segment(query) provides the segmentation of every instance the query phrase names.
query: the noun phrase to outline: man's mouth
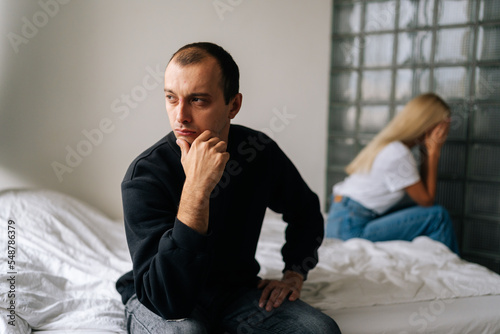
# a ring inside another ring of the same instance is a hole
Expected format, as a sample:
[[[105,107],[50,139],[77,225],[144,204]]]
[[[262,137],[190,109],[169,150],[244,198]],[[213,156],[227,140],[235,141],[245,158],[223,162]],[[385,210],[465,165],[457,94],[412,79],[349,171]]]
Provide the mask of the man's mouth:
[[[187,137],[192,136],[196,134],[196,131],[183,128],[177,128],[176,127],[175,132],[178,136],[183,136]]]

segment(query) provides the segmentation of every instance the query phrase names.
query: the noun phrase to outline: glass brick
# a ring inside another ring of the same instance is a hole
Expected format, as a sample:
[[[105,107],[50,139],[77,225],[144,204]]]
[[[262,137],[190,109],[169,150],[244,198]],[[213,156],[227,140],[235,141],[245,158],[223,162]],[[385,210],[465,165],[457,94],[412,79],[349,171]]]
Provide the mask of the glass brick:
[[[425,63],[429,63],[430,61],[432,46],[432,31],[417,31],[419,32],[400,33],[398,37],[397,63],[400,64]]]
[[[357,153],[356,149],[355,140],[351,138],[343,139],[338,138],[334,138],[329,140],[329,153],[328,166],[337,166],[343,168],[351,162],[354,158]]]
[[[399,21],[399,28],[402,29],[414,27],[417,25],[417,17],[419,1],[417,0],[400,0]]]
[[[401,29],[418,27],[433,26],[433,21],[434,9],[435,1],[433,0],[422,1],[416,0],[400,0],[400,7],[399,28]]]
[[[332,65],[335,67],[351,67],[358,66],[359,62],[359,55],[361,49],[358,36],[351,38],[340,38],[332,40]]]
[[[364,71],[362,81],[362,100],[381,101],[387,101],[390,99],[391,89],[392,84],[391,83],[392,79],[390,70],[382,70],[378,71]]]
[[[390,120],[390,111],[388,106],[363,106],[361,110],[359,122],[359,132],[364,133],[375,134],[381,131],[387,124]]]
[[[500,100],[500,67],[496,66],[482,66],[477,68],[476,69],[475,83],[476,95],[476,99],[483,100],[493,100],[497,101]]]
[[[370,1],[366,2],[365,13],[365,31],[369,32],[376,31],[390,30],[394,29],[395,24],[396,12],[396,1],[393,0],[389,1]]]
[[[361,3],[356,3],[352,4],[338,4],[334,5],[333,24],[333,31],[336,33],[355,33],[360,31],[361,21]]]
[[[397,114],[403,110],[405,106],[405,104],[398,104],[397,106],[396,104],[395,110],[395,114]]]
[[[331,195],[331,194],[333,190],[333,186],[337,183],[343,181],[347,175],[345,172],[333,171],[331,171],[329,175],[328,185],[327,188],[329,192],[328,194]]]
[[[444,68],[439,68],[435,69],[434,74],[434,78],[436,90],[436,93],[445,99],[464,99],[468,94],[468,73],[466,67],[448,67]]]
[[[469,172],[470,176],[495,180],[500,180],[500,147],[494,145],[482,144],[474,144],[471,148],[470,156],[469,161]]]
[[[496,253],[500,252],[500,243],[497,241],[500,240],[500,222],[492,220],[480,219],[467,219],[464,227],[466,236],[467,235],[465,247],[470,250],[477,251],[496,252]]]
[[[396,79],[395,96],[396,100],[407,100],[411,99],[412,95],[413,79],[413,70],[401,69],[396,71]]]
[[[463,223],[461,217],[455,215],[459,215],[462,213],[461,210],[459,212],[453,213],[452,214],[451,218],[454,231],[460,249],[462,249],[462,229]],[[449,211],[451,210],[447,208]]]
[[[471,21],[472,6],[473,4],[468,0],[440,0],[438,4],[438,25],[445,25],[467,23]]]
[[[471,108],[469,104],[465,102],[449,104],[451,112],[451,118],[448,139],[462,140],[466,140],[467,132],[467,128],[468,120],[471,114]]]
[[[415,82],[418,84],[416,93],[419,94],[426,93],[430,91],[430,71],[426,69],[420,69],[415,71]]]
[[[472,138],[476,140],[481,140],[500,141],[500,105],[478,105],[474,110],[473,125]]]
[[[470,215],[477,215],[497,217],[500,215],[500,184],[479,182],[472,182],[468,184],[466,192],[466,212]]]
[[[432,26],[433,24],[434,11],[435,1],[433,0],[426,0],[424,1],[416,1],[419,3],[418,10],[418,16],[417,25],[418,27],[427,26]]]
[[[448,209],[452,213],[461,213],[463,206],[463,198],[464,188],[463,183],[459,181],[443,180],[438,180],[436,190],[436,202],[441,205]]]
[[[330,113],[329,126],[330,132],[347,133],[353,133],[356,128],[356,106],[333,106]]]
[[[467,62],[471,55],[472,38],[473,34],[469,28],[456,28],[452,29],[440,29],[437,34],[435,58],[435,63],[450,63]]]
[[[369,35],[365,37],[364,52],[364,65],[368,67],[373,66],[390,66],[392,63],[393,52],[394,36],[393,34],[384,34],[380,35]]]
[[[466,158],[466,144],[454,143],[446,142],[441,149],[441,153],[438,167],[438,171],[440,175],[444,175],[456,178],[465,176]]]
[[[482,254],[473,254],[475,255],[467,254],[463,254],[463,259],[470,262],[476,263],[485,267],[499,274],[500,274],[500,260],[499,258],[491,257],[486,257]]]
[[[397,64],[409,64],[413,63],[413,47],[412,36],[416,36],[416,33],[400,33],[398,35],[397,58]]]
[[[343,71],[339,72],[334,72],[332,75],[331,92],[331,96],[334,101],[355,101],[357,93],[357,84],[358,76],[357,72],[353,71]]]
[[[500,0],[481,0],[480,5],[479,16],[479,20],[482,21],[489,21],[496,20],[500,19]]]
[[[480,26],[479,28],[478,47],[477,51],[478,55],[478,60],[483,61],[500,61],[500,26],[496,25],[497,26]]]

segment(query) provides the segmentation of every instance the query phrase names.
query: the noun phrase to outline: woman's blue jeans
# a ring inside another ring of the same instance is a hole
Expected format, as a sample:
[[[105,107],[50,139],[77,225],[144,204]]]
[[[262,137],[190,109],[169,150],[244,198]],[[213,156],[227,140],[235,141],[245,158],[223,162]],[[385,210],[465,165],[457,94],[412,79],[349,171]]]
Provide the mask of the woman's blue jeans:
[[[233,290],[229,287],[224,294],[235,294],[240,296],[226,306],[223,301],[227,296],[215,296],[215,300],[208,309],[204,307],[197,307],[188,319],[165,320],[149,310],[138,301],[135,295],[128,301],[125,307],[128,333],[139,334],[203,334],[236,333],[240,334],[261,333],[332,334],[341,334],[335,321],[320,311],[300,300],[291,302],[286,299],[281,306],[268,312],[257,304],[263,290],[255,289]]]
[[[403,240],[410,241],[419,236],[427,236],[432,239],[440,242],[444,244],[455,253],[459,254],[458,244],[456,238],[452,222],[447,210],[441,206],[437,205],[430,207],[414,206],[389,213],[384,215],[380,215],[357,202],[347,197],[343,197],[339,202],[332,202],[327,221],[326,232],[326,238],[336,238],[344,240],[355,238],[361,238],[373,241]]]

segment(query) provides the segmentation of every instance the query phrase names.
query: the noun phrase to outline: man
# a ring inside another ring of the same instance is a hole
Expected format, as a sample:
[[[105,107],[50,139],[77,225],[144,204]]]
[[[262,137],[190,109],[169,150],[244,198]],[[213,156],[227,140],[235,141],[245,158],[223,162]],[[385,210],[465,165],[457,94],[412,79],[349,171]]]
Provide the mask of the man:
[[[317,196],[309,189],[293,165],[273,141],[263,133],[229,123],[240,110],[242,99],[239,89],[239,70],[232,57],[222,48],[210,43],[195,43],[184,46],[173,55],[165,71],[165,99],[172,132],[139,156],[130,166],[121,185],[127,238],[134,269],[117,280],[117,287],[126,306],[127,325],[130,333],[324,333],[339,333],[336,323],[330,318],[298,299],[307,272],[317,264],[317,250],[323,238],[323,221]],[[279,213],[288,224],[285,244],[282,251],[285,264],[282,280],[262,280],[258,277],[259,265],[254,257],[264,215],[267,207]]]

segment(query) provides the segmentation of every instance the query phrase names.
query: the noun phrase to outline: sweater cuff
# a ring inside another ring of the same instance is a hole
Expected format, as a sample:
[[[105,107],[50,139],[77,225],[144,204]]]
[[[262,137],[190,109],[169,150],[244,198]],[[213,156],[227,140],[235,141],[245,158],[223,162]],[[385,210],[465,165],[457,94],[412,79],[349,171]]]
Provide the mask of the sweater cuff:
[[[285,267],[282,271],[283,275],[288,270],[296,272],[300,274],[304,277],[304,281],[308,280],[307,279],[309,270],[302,267],[298,265],[285,265]]]
[[[206,235],[201,234],[186,225],[176,218],[174,224],[172,231],[172,238],[175,242],[180,248],[195,252],[206,252],[210,233]]]

